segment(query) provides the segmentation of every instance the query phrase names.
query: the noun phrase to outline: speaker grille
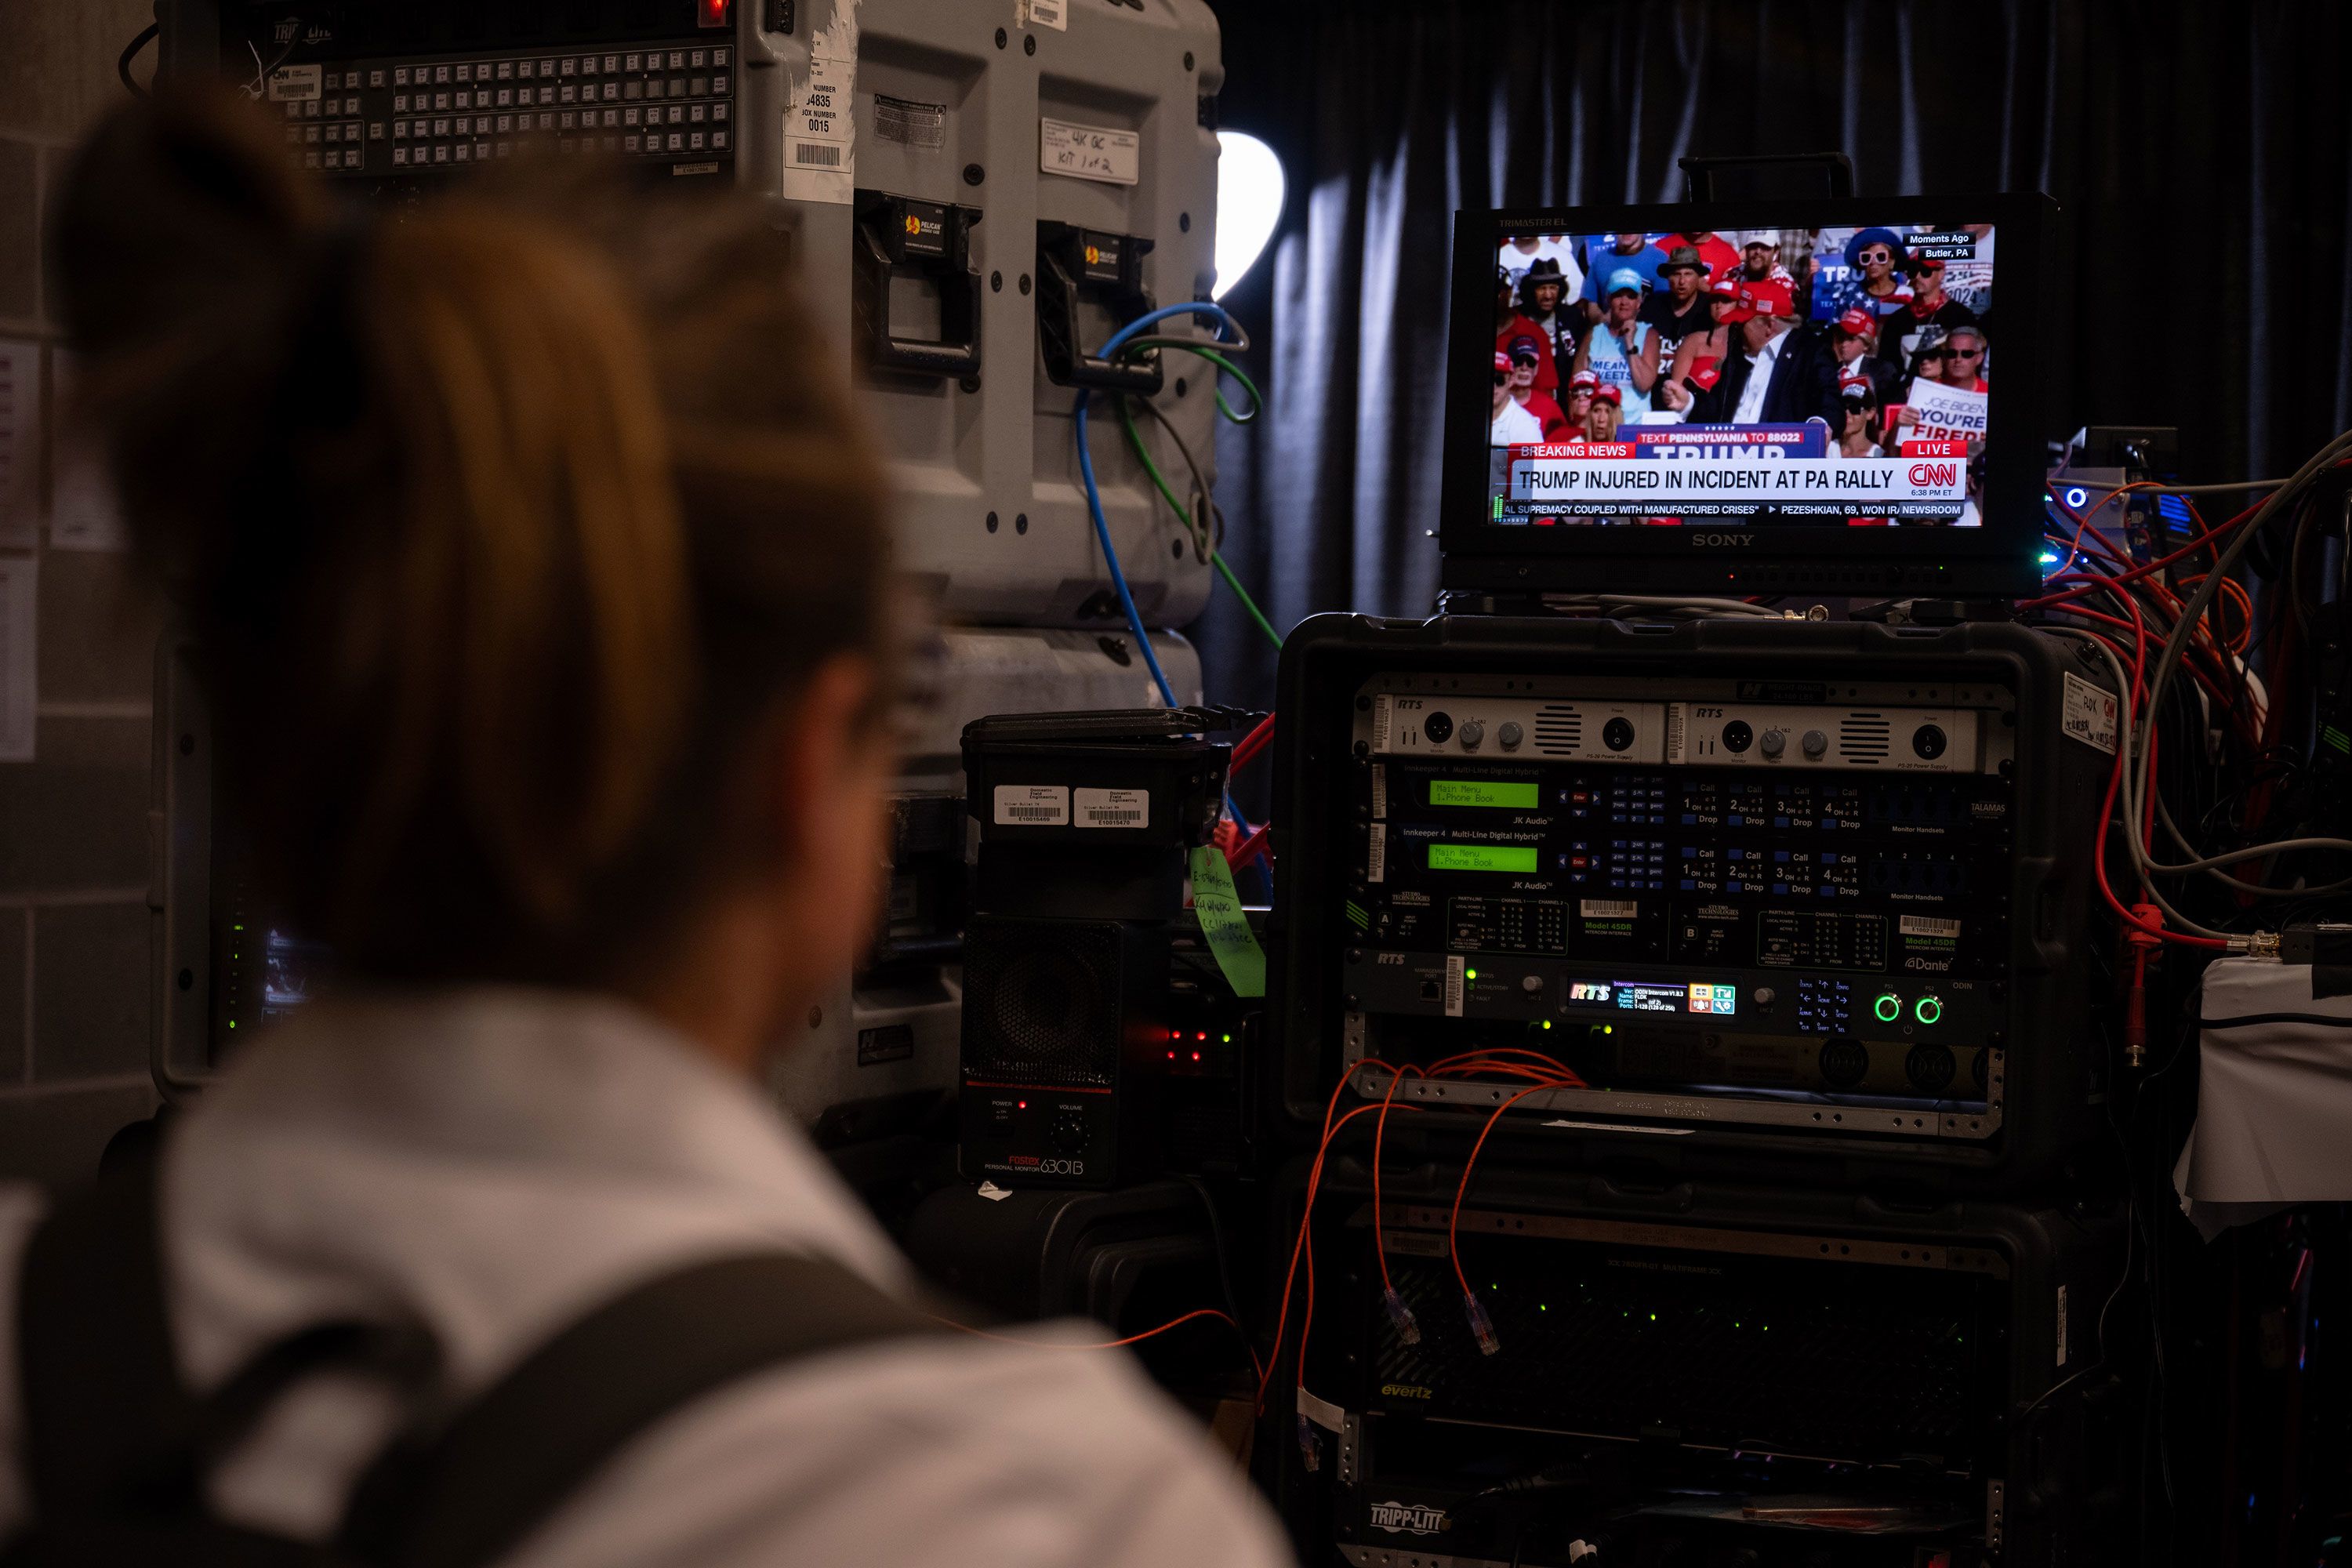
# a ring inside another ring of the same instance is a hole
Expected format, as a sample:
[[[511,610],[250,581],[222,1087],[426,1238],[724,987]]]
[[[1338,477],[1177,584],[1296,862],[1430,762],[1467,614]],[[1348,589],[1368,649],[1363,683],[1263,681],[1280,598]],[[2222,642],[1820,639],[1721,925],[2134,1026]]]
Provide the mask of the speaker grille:
[[[966,934],[963,1067],[968,1076],[1056,1087],[1108,1088],[1113,1085],[1119,1050],[1121,1024],[1119,932],[1114,924],[973,919]]]

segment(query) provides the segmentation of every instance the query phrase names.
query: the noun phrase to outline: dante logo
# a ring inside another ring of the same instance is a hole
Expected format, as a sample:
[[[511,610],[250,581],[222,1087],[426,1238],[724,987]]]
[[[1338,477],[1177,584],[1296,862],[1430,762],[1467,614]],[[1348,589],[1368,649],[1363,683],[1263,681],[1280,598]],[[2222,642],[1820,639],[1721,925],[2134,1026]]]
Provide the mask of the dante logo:
[[[1394,1500],[1370,1505],[1370,1521],[1372,1527],[1393,1533],[1406,1533],[1423,1536],[1440,1533],[1450,1528],[1450,1519],[1444,1510],[1423,1504],[1408,1504]]]
[[[1755,535],[1749,532],[1700,532],[1692,536],[1693,548],[1745,548],[1751,544]]]

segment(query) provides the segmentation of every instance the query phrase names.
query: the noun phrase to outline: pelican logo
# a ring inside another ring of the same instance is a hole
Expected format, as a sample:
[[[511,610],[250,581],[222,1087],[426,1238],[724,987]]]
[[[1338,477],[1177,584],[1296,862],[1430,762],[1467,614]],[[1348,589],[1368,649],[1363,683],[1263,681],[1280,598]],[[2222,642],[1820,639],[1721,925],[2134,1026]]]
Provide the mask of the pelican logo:
[[[1089,242],[1085,247],[1084,254],[1086,264],[1090,267],[1097,265],[1101,262],[1101,251],[1098,246]]]
[[[1444,1510],[1423,1504],[1410,1504],[1392,1500],[1370,1505],[1370,1523],[1374,1528],[1390,1532],[1426,1536],[1441,1533],[1450,1528],[1450,1518]]]
[[[905,231],[911,236],[919,236],[924,228],[920,218],[913,213],[908,213],[904,219]]]
[[[1752,544],[1755,535],[1751,532],[1701,532],[1692,536],[1693,548],[1745,548]]]

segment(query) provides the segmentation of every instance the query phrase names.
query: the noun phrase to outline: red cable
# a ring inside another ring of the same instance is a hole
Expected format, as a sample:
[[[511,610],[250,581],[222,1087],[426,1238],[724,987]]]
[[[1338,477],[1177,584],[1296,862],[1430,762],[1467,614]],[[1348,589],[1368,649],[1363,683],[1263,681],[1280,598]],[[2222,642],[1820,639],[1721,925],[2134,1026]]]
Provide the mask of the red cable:
[[[1372,1169],[1373,1224],[1376,1257],[1385,1294],[1392,1297],[1395,1293],[1386,1263],[1381,1215],[1381,1163],[1386,1118],[1395,1093],[1408,1072],[1422,1076],[1420,1069],[1409,1065],[1392,1073],[1376,1121]]]
[[[1230,868],[1236,869],[1252,859],[1263,856],[1270,856],[1269,844],[1270,822],[1257,826],[1247,837],[1240,842],[1226,857]]]
[[[1538,1083],[1519,1091],[1499,1104],[1488,1117],[1465,1166],[1450,1216],[1447,1236],[1448,1253],[1465,1297],[1474,1295],[1461,1265],[1456,1242],[1459,1214],[1476,1162],[1486,1138],[1504,1113],[1519,1100],[1541,1089],[1558,1086]]]
[[[1184,1324],[1205,1317],[1217,1319],[1233,1328],[1241,1338],[1255,1372],[1262,1369],[1256,1353],[1237,1321],[1223,1310],[1202,1307],[1144,1331],[1111,1341],[1076,1344],[1001,1334],[981,1330],[934,1313],[922,1314],[939,1323],[971,1336],[1001,1342],[1040,1348],[1079,1351],[1103,1351],[1132,1345],[1167,1332]]]
[[[1271,742],[1276,717],[1271,713],[1234,745],[1228,763],[1228,777],[1254,760]]]

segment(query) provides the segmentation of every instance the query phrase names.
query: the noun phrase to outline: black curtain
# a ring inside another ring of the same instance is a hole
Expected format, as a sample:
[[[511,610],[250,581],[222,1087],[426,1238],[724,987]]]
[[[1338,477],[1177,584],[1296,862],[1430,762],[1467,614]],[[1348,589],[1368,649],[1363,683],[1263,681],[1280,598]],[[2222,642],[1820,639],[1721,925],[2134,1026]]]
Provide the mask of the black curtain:
[[[1290,195],[1271,251],[1226,300],[1256,340],[1251,362],[1270,405],[1255,425],[1223,429],[1218,452],[1228,559],[1280,627],[1321,609],[1422,616],[1432,608],[1451,215],[1460,206],[1681,200],[1680,156],[1843,151],[1864,195],[2045,190],[2068,214],[2071,321],[2039,353],[2064,425],[2177,425],[2184,475],[2194,481],[2291,471],[2326,436],[2352,423],[2352,250],[2345,243],[2352,195],[2352,25],[2338,0],[2101,3],[2080,0],[1769,0],[1601,4],[1215,0],[1223,29],[1223,123],[1265,138],[1284,159]],[[1273,651],[1220,587],[1196,635],[1217,700],[1272,704]],[[2015,345],[2006,345],[1999,374],[2019,374]]]

